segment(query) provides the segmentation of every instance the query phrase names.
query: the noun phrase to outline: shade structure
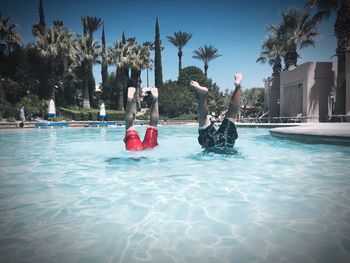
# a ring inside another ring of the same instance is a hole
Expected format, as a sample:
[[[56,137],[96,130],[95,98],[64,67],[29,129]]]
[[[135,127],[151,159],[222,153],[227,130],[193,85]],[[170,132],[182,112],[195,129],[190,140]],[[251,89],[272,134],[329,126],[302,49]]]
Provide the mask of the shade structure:
[[[52,98],[49,102],[48,115],[49,118],[52,118],[56,116],[55,103]]]

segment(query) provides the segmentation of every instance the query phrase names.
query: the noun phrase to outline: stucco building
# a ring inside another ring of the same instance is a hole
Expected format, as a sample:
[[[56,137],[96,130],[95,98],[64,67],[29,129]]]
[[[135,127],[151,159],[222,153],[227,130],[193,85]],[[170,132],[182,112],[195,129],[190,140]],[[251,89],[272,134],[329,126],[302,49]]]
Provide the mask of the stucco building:
[[[265,81],[266,97],[266,105],[270,117],[294,117],[302,115],[304,117],[303,121],[314,122],[322,122],[329,121],[329,116],[334,115],[336,103],[342,103],[343,108],[346,109],[346,114],[350,114],[350,91],[347,86],[346,95],[344,98],[336,97],[337,77],[337,63],[333,62],[308,62],[298,66],[291,70],[282,71],[279,76],[270,77]]]

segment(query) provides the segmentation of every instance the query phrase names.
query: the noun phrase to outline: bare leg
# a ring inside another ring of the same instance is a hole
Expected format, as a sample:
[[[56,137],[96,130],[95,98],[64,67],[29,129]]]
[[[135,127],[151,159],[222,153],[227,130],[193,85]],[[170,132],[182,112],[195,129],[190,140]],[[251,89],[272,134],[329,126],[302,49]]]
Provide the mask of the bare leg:
[[[235,81],[234,80],[235,88],[235,89],[230,101],[229,108],[226,114],[224,116],[232,121],[234,120],[232,118],[238,113],[240,105],[240,94],[241,82],[243,78],[243,76],[241,73],[237,73],[234,77]]]
[[[198,116],[199,127],[202,127],[210,124],[210,122],[207,117],[208,111],[208,107],[206,98],[207,98],[208,89],[205,87],[200,86],[198,82],[194,81],[191,81],[190,84],[193,88],[194,87],[197,92],[199,97],[198,104],[197,112]]]
[[[159,118],[159,114],[158,99],[158,89],[156,88],[151,88],[150,91],[153,99],[151,111],[150,120],[149,125],[155,127],[157,127],[158,122]]]
[[[130,87],[128,88],[127,99],[126,109],[125,118],[125,125],[126,131],[131,130],[135,130],[134,121],[134,115],[136,108],[136,101],[135,94],[136,88],[134,87]]]

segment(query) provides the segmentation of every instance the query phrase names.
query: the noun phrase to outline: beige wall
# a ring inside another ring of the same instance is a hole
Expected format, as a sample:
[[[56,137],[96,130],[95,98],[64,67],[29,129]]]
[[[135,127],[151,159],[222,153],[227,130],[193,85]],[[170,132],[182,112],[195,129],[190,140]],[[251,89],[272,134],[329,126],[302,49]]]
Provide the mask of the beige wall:
[[[282,71],[280,77],[280,115],[283,117],[295,117],[299,112],[304,116],[313,117],[307,120],[309,121],[327,121],[329,113],[330,101],[329,97],[330,91],[334,89],[334,78],[335,74],[334,70],[334,66],[332,62],[308,62],[298,66],[292,70]]]

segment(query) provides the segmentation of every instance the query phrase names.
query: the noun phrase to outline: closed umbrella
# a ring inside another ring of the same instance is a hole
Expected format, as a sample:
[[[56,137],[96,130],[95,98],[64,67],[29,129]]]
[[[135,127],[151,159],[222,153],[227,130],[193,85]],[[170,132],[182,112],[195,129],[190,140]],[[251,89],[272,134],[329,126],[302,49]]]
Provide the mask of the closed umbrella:
[[[100,114],[100,119],[103,120],[104,120],[104,119],[106,116],[105,106],[103,102],[100,107],[100,112],[99,116]]]
[[[53,119],[56,115],[55,104],[52,98],[49,103],[48,113],[48,117],[51,119]]]

